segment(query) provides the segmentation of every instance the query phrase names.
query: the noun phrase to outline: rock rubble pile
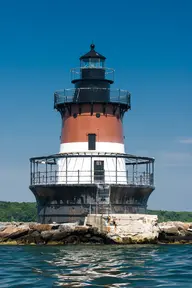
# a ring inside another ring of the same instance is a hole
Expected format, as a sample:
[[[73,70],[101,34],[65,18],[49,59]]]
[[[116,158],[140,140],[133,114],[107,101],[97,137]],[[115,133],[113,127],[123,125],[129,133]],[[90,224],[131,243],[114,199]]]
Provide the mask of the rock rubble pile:
[[[178,243],[183,244],[188,243],[192,244],[192,223],[175,222],[168,222],[158,223],[156,229],[157,237],[139,237],[134,233],[130,234],[126,237],[123,237],[128,226],[124,228],[125,231],[121,231],[121,235],[117,233],[118,227],[112,228],[110,229],[107,227],[101,231],[98,227],[84,226],[80,226],[73,224],[45,224],[33,223],[5,222],[0,222],[0,244],[5,245],[54,245],[77,244],[83,243],[96,244],[144,244],[149,243],[157,244]],[[142,231],[140,231],[140,236],[142,235]]]

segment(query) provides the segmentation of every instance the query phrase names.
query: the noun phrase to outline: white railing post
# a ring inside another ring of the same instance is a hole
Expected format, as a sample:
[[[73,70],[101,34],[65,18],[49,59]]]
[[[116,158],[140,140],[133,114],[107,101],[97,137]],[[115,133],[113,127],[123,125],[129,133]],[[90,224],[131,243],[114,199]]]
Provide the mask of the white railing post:
[[[136,159],[136,185],[138,185],[138,159]]]
[[[66,185],[67,183],[67,178],[68,166],[67,161],[68,163],[67,158],[66,156],[66,174],[65,172],[66,176]]]

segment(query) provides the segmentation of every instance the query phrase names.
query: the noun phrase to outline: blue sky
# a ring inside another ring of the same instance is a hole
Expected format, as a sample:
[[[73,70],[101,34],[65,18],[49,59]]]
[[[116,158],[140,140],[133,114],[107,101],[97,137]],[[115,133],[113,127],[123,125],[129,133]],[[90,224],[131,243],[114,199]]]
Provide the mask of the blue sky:
[[[23,1],[5,0],[0,2],[0,94],[1,98],[0,113],[0,125],[1,131],[0,156],[0,200],[17,201],[35,201],[34,197],[28,188],[29,182],[29,157],[59,152],[60,116],[53,108],[53,92],[59,89],[71,87],[69,69],[79,65],[79,56],[87,52],[92,39],[96,45],[96,50],[107,57],[107,66],[115,68],[116,72],[114,88],[128,89],[132,94],[132,110],[126,114],[124,121],[124,131],[128,153],[151,156],[156,158],[156,188],[149,200],[149,208],[154,209],[183,210],[192,210],[192,190],[191,186],[192,172],[192,37],[191,1],[163,0],[130,1],[126,0],[114,1],[84,1],[43,0]]]

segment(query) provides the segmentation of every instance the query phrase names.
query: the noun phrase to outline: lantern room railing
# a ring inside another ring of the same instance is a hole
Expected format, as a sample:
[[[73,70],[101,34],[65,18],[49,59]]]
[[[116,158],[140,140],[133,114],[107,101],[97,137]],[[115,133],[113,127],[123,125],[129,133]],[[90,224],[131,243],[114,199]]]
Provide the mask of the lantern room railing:
[[[81,78],[82,74],[82,72],[85,68],[86,70],[89,69],[97,69],[104,70],[104,74],[105,78],[111,81],[114,81],[114,76],[115,70],[112,68],[102,67],[100,66],[96,67],[92,66],[88,65],[90,66],[80,67],[73,68],[70,70],[71,74],[71,81],[77,80]]]
[[[126,105],[130,110],[131,106],[131,93],[126,90],[119,89],[99,88],[68,88],[70,89],[65,89],[57,91],[54,94],[54,108],[55,108],[59,105],[67,103],[74,103],[78,102],[78,97],[77,97],[80,92],[87,91],[85,92],[90,91],[90,93],[97,92],[101,92],[108,91],[109,93],[109,100],[108,102],[116,103],[124,105]]]

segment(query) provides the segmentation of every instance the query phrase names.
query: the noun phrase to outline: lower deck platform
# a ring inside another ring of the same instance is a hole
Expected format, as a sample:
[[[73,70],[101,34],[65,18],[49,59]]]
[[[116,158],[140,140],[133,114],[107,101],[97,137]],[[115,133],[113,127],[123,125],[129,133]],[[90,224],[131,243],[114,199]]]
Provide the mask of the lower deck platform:
[[[38,222],[43,223],[67,223],[78,222],[79,224],[83,224],[86,216],[89,214],[110,214],[145,213],[146,211],[148,198],[154,189],[152,186],[126,185],[110,184],[112,185],[100,184],[81,184],[77,185],[61,184],[54,184],[50,185],[31,185],[30,189],[36,197],[38,216]]]

